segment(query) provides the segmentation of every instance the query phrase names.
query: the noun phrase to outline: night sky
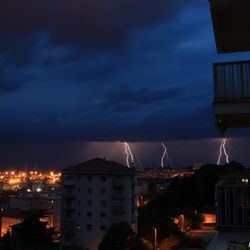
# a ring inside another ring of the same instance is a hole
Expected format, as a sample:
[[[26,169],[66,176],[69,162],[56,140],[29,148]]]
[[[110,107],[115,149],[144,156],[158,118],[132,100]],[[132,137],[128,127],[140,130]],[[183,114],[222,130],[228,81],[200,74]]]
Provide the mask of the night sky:
[[[17,166],[27,163],[38,164],[43,167],[62,166],[97,156],[101,156],[123,161],[122,148],[118,149],[115,153],[108,152],[118,144],[93,143],[93,141],[121,141],[138,142],[133,144],[145,165],[151,164],[156,165],[162,148],[156,148],[151,158],[146,156],[155,143],[145,143],[165,141],[169,142],[169,148],[178,166],[192,162],[215,161],[218,139],[220,133],[216,130],[212,108],[213,92],[212,62],[249,58],[249,54],[239,54],[218,56],[216,52],[208,1],[194,0],[107,0],[103,1],[99,0],[0,0],[0,167]],[[227,132],[228,137],[237,137],[230,145],[238,145],[230,149],[237,160],[249,163],[243,153],[249,144],[250,140],[239,138],[249,135],[249,130],[235,130]]]

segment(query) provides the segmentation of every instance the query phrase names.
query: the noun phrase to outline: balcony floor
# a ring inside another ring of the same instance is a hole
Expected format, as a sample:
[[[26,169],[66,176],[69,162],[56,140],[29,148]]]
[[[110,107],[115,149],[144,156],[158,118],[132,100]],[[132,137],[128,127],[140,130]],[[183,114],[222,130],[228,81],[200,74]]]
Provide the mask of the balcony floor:
[[[244,103],[213,103],[214,111],[218,122],[220,120],[224,129],[231,128],[245,128],[250,127],[250,102]]]

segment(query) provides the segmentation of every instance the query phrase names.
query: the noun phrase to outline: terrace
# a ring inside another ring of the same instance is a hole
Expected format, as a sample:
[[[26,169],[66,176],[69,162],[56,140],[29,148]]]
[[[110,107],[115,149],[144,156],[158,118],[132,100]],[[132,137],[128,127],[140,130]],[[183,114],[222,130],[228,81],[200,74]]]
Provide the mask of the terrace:
[[[214,102],[213,104],[215,113],[219,124],[222,128],[224,130],[228,128],[246,127],[250,127],[250,61],[241,61],[237,62],[215,63],[214,66]]]

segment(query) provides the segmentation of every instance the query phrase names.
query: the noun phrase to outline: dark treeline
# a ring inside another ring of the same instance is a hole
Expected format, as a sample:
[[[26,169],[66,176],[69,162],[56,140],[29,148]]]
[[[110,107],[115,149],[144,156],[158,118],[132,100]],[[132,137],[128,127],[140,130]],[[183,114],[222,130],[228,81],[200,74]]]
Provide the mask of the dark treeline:
[[[174,178],[167,190],[167,191],[154,198],[148,206],[139,209],[139,215],[138,219],[139,233],[142,237],[152,240],[153,236],[152,228],[155,227],[159,228],[159,238],[163,239],[172,235],[182,235],[175,223],[174,225],[172,218],[184,213],[186,219],[190,220],[190,227],[194,229],[198,227],[202,219],[201,212],[215,212],[215,184],[220,180],[221,176],[234,171],[244,169],[244,168],[240,163],[234,162],[230,162],[230,163],[222,166],[212,165],[205,165],[198,170],[192,176],[178,177]]]

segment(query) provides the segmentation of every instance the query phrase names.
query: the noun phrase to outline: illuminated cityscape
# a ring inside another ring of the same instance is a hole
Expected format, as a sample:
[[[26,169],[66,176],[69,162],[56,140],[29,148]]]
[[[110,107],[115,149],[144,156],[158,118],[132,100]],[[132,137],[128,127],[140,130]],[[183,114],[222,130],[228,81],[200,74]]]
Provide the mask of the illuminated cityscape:
[[[23,190],[26,188],[27,193],[28,192],[34,192],[32,191],[42,192],[42,186],[45,185],[59,185],[60,183],[61,177],[61,173],[52,171],[48,172],[28,171],[29,172],[21,171],[17,171],[8,170],[0,172],[0,181],[1,189],[4,190]],[[32,189],[28,188],[32,186]],[[34,187],[38,187],[35,190]]]

